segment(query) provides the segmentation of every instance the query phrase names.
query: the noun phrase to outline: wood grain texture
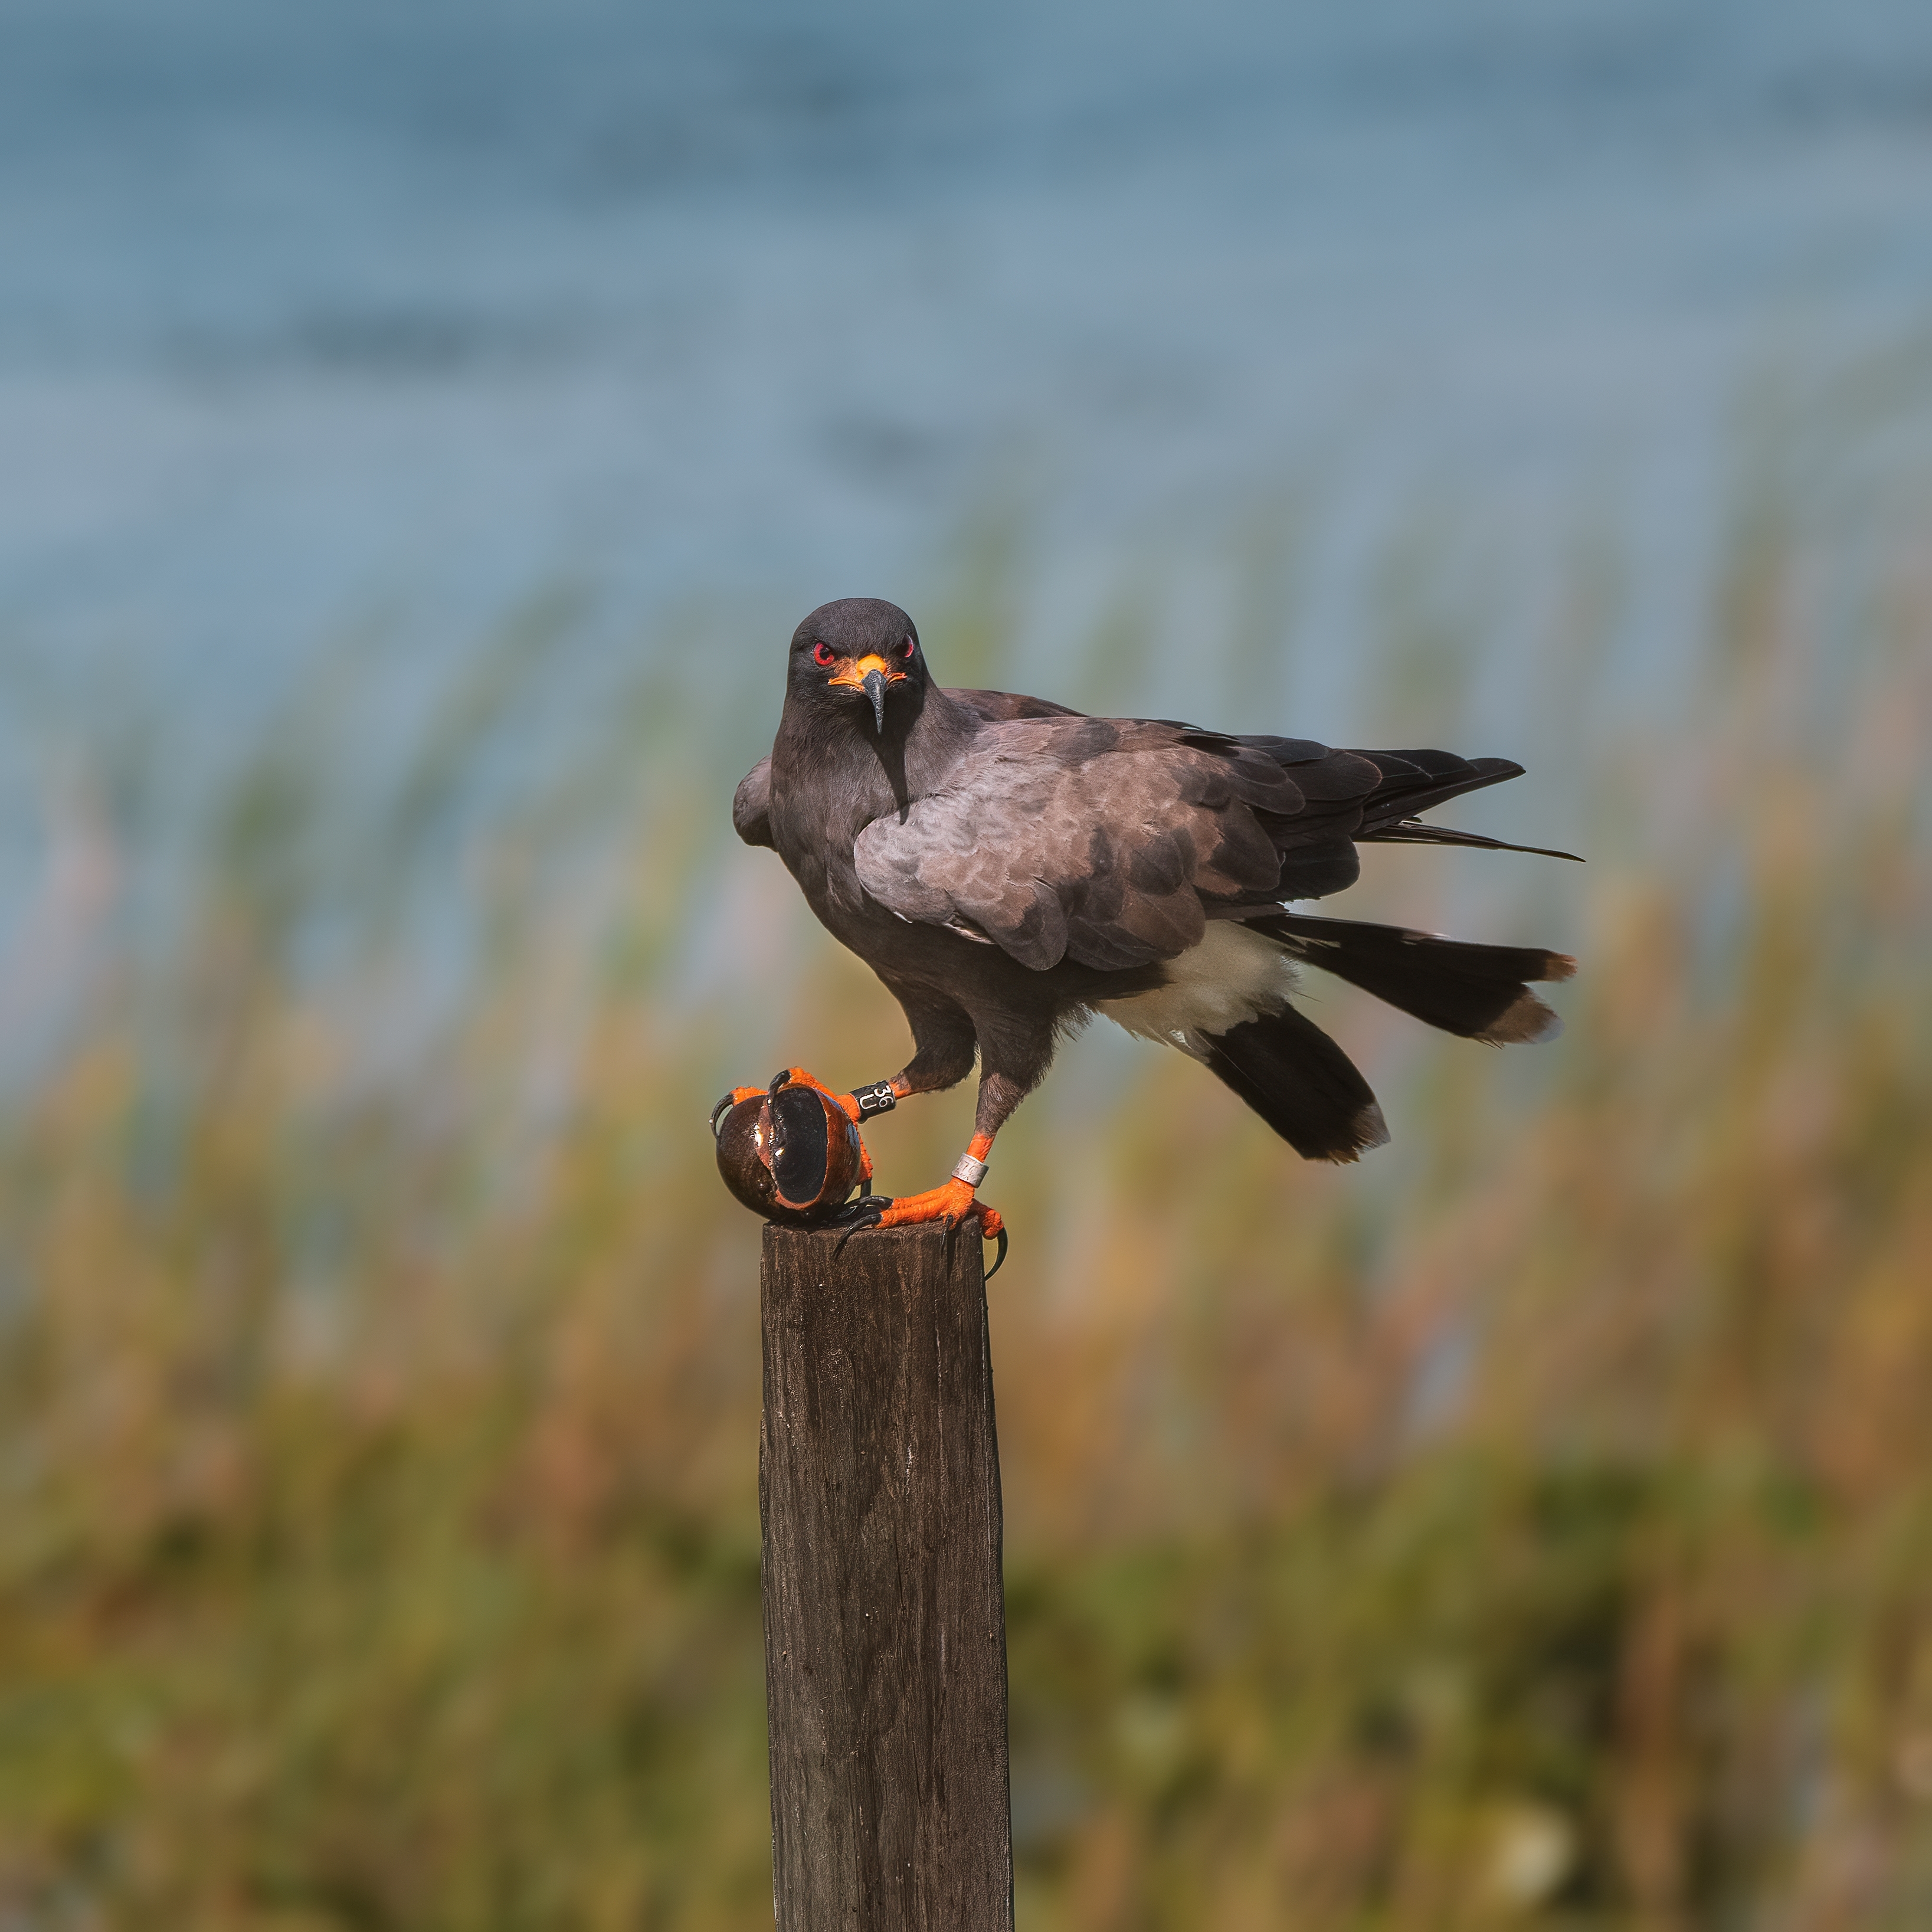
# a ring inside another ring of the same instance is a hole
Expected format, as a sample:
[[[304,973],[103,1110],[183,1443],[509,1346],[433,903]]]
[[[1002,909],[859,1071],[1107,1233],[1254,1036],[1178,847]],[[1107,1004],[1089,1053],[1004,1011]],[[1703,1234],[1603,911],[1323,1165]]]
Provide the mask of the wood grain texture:
[[[873,1231],[854,1236],[835,1262],[833,1233],[766,1227],[762,1262],[764,1402],[760,1464],[776,1910],[781,1932],[1009,1932],[1012,1923],[1000,1486],[980,1244],[968,1237],[946,1246],[936,1228]]]

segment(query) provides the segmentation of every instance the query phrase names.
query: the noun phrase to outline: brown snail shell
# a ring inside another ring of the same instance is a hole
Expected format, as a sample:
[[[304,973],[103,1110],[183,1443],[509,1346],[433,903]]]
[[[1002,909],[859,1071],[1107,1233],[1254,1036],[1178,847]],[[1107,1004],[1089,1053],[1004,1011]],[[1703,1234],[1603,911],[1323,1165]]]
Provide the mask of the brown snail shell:
[[[768,1220],[804,1226],[824,1218],[844,1203],[862,1175],[862,1154],[857,1128],[835,1100],[813,1087],[780,1082],[766,1093],[721,1106],[714,1117],[718,1166],[728,1189],[742,1204]]]

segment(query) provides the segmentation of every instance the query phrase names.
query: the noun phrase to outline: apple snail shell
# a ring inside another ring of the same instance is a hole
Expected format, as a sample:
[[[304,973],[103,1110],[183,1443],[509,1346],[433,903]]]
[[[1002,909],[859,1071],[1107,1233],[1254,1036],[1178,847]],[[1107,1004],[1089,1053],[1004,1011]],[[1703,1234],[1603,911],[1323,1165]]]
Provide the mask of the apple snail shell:
[[[768,1091],[736,1102],[722,1101],[712,1115],[718,1168],[728,1189],[742,1204],[768,1220],[794,1225],[806,1225],[823,1220],[844,1204],[862,1176],[862,1154],[858,1130],[836,1101],[814,1087],[790,1084],[782,1076]]]

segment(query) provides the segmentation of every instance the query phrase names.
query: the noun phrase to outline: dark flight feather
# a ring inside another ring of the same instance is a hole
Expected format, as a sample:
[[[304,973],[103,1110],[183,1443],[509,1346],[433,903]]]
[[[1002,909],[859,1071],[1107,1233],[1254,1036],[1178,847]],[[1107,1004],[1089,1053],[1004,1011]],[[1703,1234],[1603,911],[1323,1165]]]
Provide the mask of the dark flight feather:
[[[1358,835],[1360,842],[1408,843],[1510,852],[1558,858],[1582,863],[1580,856],[1558,849],[1531,847],[1462,831],[1406,820]]]
[[[1293,958],[1336,976],[1433,1027],[1453,1034],[1499,1044],[1540,1042],[1556,1037],[1561,1020],[1526,983],[1567,980],[1575,973],[1574,959],[1539,949],[1518,949],[1462,942],[1391,926],[1280,912],[1244,921],[1250,928],[1280,940]]]
[[[1387,1144],[1390,1136],[1380,1108],[1365,1078],[1336,1043],[1300,1011],[1290,1006],[1215,1035],[1202,1035],[1204,1064],[1305,1159],[1352,1162],[1366,1149]]]

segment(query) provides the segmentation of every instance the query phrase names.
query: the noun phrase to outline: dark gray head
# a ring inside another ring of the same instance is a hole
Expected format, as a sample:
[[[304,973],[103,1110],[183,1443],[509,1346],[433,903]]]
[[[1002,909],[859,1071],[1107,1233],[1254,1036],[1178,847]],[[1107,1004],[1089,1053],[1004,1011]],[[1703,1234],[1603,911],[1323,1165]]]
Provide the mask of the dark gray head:
[[[788,688],[791,698],[812,708],[861,717],[868,710],[874,735],[884,732],[889,706],[916,713],[919,706],[904,702],[922,696],[928,677],[915,626],[904,610],[882,599],[856,598],[837,600],[820,606],[806,617],[793,635],[788,670]]]

